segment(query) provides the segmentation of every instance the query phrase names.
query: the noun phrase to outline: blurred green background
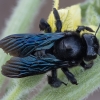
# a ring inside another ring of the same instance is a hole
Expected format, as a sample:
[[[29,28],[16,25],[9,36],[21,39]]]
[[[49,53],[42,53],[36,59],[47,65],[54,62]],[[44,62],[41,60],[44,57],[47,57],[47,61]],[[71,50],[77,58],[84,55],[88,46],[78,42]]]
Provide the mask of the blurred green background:
[[[0,34],[2,34],[3,29],[5,26],[8,18],[9,18],[13,11],[13,9],[16,5],[18,0],[0,0]],[[47,19],[48,16],[52,8],[52,4],[53,4],[52,0],[45,0],[45,3],[41,6],[40,11],[39,11],[34,23],[32,25],[30,29],[30,32],[33,33],[40,32],[38,26],[39,22],[41,18]],[[86,0],[60,0],[60,8],[64,8],[71,5],[83,2]],[[99,89],[92,94],[86,99],[84,100],[100,100],[100,89]],[[0,96],[3,95],[1,92]],[[67,93],[66,94],[67,96]]]

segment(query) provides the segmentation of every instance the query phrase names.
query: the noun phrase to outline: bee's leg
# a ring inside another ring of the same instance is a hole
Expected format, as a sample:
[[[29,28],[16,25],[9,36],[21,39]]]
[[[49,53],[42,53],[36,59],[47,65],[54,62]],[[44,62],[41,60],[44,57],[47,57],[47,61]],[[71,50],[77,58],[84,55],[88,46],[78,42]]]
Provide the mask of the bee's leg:
[[[93,61],[91,61],[91,62],[87,64],[83,61],[79,64],[85,69],[88,69],[92,67],[93,65]]]
[[[39,27],[40,29],[40,31],[44,31],[48,33],[51,33],[51,28],[49,24],[48,25],[47,21],[42,18],[40,21]]]
[[[51,76],[48,76],[48,84],[52,85],[51,86],[56,88],[61,86],[61,84],[68,85],[57,78],[57,70],[55,69],[54,68],[51,72]]]
[[[56,24],[55,22],[56,26],[57,29],[56,32],[61,32],[62,26],[62,22],[61,22],[59,14],[57,10],[55,9],[57,8],[53,8],[53,13],[56,20]]]
[[[77,33],[81,33],[79,32],[86,30],[90,32],[94,32],[90,27],[82,26],[78,26],[78,28],[76,30]]]
[[[64,73],[68,79],[72,84],[74,84],[78,85],[77,81],[74,76],[68,69],[69,68],[63,67],[61,68]]]

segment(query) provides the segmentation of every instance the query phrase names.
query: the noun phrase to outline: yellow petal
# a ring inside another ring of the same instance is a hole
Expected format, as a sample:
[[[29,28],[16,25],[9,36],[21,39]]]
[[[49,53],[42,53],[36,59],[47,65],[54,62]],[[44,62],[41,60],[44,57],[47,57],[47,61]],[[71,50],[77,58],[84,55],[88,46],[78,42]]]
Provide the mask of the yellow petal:
[[[53,8],[54,8],[58,9],[59,5],[59,0],[54,0],[54,3]]]
[[[79,5],[73,5],[73,6],[65,8],[66,9],[59,9],[58,12],[60,16],[60,18],[62,22],[62,31],[61,29],[62,32],[68,30],[74,30],[78,27],[77,26],[81,25],[81,10]],[[52,32],[55,32],[56,31],[55,20],[53,13],[54,12],[51,12],[48,18],[48,20],[47,20],[50,25],[52,29]]]

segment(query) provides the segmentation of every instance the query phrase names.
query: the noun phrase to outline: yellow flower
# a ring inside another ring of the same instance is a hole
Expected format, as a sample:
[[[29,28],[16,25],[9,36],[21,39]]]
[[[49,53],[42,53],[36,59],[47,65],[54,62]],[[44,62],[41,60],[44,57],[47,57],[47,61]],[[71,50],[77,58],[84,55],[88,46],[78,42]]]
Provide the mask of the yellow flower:
[[[79,5],[74,5],[70,7],[67,7],[63,9],[58,9],[59,1],[60,0],[54,0],[54,4],[53,8],[56,8],[57,9],[60,16],[60,18],[62,22],[62,30],[61,31],[63,32],[67,30],[74,30],[78,27],[77,26],[81,25],[81,10]],[[56,30],[55,22],[55,18],[53,14],[53,12],[52,10],[49,16],[47,22],[48,20],[48,22],[51,27],[52,32],[55,32]]]

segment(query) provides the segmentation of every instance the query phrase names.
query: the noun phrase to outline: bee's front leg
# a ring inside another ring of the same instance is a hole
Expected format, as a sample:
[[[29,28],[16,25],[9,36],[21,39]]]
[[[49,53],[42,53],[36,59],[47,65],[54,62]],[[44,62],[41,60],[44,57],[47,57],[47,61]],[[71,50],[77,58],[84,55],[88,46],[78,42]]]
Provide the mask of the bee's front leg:
[[[93,61],[91,61],[91,62],[87,64],[83,61],[79,64],[85,69],[85,70],[91,68],[93,65]]]
[[[86,30],[90,32],[94,32],[95,31],[90,28],[91,27],[82,26],[78,26],[78,28],[76,30],[77,33],[81,33],[79,32]]]

